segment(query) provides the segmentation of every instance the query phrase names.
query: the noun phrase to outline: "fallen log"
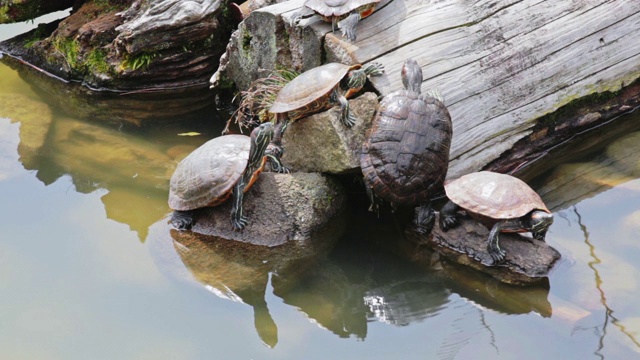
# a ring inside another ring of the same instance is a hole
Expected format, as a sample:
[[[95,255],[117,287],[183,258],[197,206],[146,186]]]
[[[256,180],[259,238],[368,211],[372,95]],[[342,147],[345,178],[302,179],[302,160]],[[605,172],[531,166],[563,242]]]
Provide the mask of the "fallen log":
[[[630,45],[640,43],[640,3],[616,0],[603,3],[599,1],[561,2],[527,0],[479,1],[472,4],[459,0],[428,2],[417,0],[381,2],[376,12],[361,22],[356,43],[346,42],[339,32],[332,33],[329,25],[313,17],[293,26],[290,19],[301,7],[303,0],[293,0],[254,11],[235,32],[212,80],[215,86],[234,83],[242,90],[257,76],[259,69],[289,68],[302,71],[326,61],[350,63],[380,62],[386,67],[386,75],[372,80],[377,91],[383,95],[401,88],[400,68],[407,57],[415,58],[424,69],[423,92],[436,87],[442,93],[452,116],[454,127],[449,177],[455,178],[465,173],[479,170],[503,156],[517,144],[525,150],[521,158],[538,150],[527,145],[546,146],[563,141],[578,129],[596,125],[638,105],[638,91],[622,94],[640,75],[640,47]],[[510,165],[494,165],[510,172],[519,164],[517,159],[509,158]],[[591,109],[592,115],[585,118],[579,109],[592,104],[602,104]],[[557,117],[547,117],[567,104],[575,104]],[[620,96],[625,98],[612,104],[603,101]],[[592,96],[589,104],[574,102]],[[535,142],[541,138],[554,139],[543,143]]]

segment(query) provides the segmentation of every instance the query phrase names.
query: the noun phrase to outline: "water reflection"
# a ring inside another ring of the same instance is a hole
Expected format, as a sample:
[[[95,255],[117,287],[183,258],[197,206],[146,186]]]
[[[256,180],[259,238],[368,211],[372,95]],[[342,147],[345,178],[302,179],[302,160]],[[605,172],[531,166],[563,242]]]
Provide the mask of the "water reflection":
[[[208,83],[203,83],[195,86],[166,89],[150,89],[128,92],[118,92],[102,89],[89,89],[83,84],[75,82],[69,82],[53,76],[24,62],[7,55],[0,57],[0,61],[15,70],[26,83],[30,84],[33,90],[54,107],[60,109],[70,116],[109,124],[141,126],[154,126],[161,122],[175,122],[179,119],[183,121],[205,118],[212,119],[211,113],[215,113],[214,98],[214,93],[208,90]]]
[[[287,291],[291,284],[297,284],[309,271],[313,271],[331,249],[338,238],[336,231],[342,225],[329,226],[313,235],[306,241],[292,241],[277,247],[260,246],[223,239],[190,231],[178,231],[170,227],[166,218],[152,226],[148,242],[160,266],[169,272],[169,276],[187,279],[194,278],[208,290],[220,298],[245,303],[253,308],[256,331],[266,345],[273,348],[278,342],[277,326],[269,312],[265,298],[265,292],[270,279],[275,291]],[[175,262],[180,261],[192,276],[185,275],[184,271],[174,271],[182,267]],[[340,223],[345,219],[335,219]]]
[[[20,162],[25,169],[35,171],[37,179],[46,185],[54,183],[62,176],[70,176],[77,192],[90,193],[98,189],[109,190],[102,198],[108,218],[129,225],[131,229],[137,232],[141,241],[146,238],[149,226],[169,212],[166,200],[169,179],[179,160],[209,138],[220,133],[224,122],[213,124],[206,120],[186,122],[174,125],[136,131],[120,129],[75,119],[59,113],[40,100],[39,96],[19,82],[16,73],[0,65],[2,89],[19,89],[20,93],[0,93],[0,116],[20,125],[18,151]],[[176,135],[189,131],[203,134],[201,136],[187,137]]]

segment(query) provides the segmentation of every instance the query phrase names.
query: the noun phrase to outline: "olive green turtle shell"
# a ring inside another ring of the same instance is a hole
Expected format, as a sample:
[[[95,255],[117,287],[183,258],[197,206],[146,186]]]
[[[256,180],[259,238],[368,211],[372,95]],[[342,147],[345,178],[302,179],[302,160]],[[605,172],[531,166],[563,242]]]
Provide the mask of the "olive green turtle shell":
[[[463,208],[472,213],[498,220],[519,218],[534,210],[539,210],[550,213],[540,196],[523,181],[513,176],[487,171],[482,171],[465,175],[444,185],[448,199]]]
[[[445,105],[439,99],[408,90],[398,90],[384,97],[380,104],[369,135],[363,146],[360,158],[360,163],[366,185],[374,190],[376,195],[394,206],[413,206],[430,201],[435,192],[441,191],[448,168],[452,128],[451,117]]]
[[[347,14],[356,9],[362,8],[362,10],[372,10],[365,12],[363,18],[369,15],[380,0],[309,0],[305,2],[305,6],[325,17],[340,17]]]
[[[360,68],[361,64],[353,65],[347,65],[339,63],[328,63],[309,70],[299,75],[281,89],[269,110],[269,112],[276,114],[281,113],[295,112],[297,115],[293,116],[289,115],[289,119],[293,120],[324,109],[329,106],[329,96],[332,90],[345,76],[350,70]]]
[[[179,163],[170,181],[169,205],[171,209],[182,211],[217,205],[231,198],[232,190],[246,168],[248,162],[251,140],[249,136],[235,134],[217,137],[205,143],[191,153]]]

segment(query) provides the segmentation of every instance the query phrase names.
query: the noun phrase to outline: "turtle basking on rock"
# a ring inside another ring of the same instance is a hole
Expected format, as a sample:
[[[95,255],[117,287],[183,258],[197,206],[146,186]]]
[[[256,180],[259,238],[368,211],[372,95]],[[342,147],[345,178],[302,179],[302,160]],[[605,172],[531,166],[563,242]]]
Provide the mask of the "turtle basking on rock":
[[[431,204],[431,198],[436,192],[441,191],[448,168],[452,129],[451,117],[443,101],[432,94],[421,94],[422,70],[415,60],[409,59],[404,62],[401,75],[405,89],[396,91],[384,97],[380,103],[369,135],[362,148],[360,162],[366,188],[372,204],[371,210],[376,207],[376,197],[391,203],[393,208],[404,206],[416,207],[416,225],[420,232],[429,233],[433,227],[435,216]]]
[[[283,134],[289,122],[296,120],[327,109],[336,104],[340,105],[340,118],[346,127],[354,126],[356,120],[354,115],[350,112],[347,98],[353,96],[363,88],[368,76],[375,76],[382,75],[384,71],[382,65],[377,63],[348,65],[337,63],[329,63],[308,70],[293,79],[279,91],[274,102],[270,107],[269,112],[276,115],[278,126],[278,130],[275,136],[274,143],[279,144]]]
[[[531,232],[534,238],[543,241],[550,226],[553,222],[553,216],[538,194],[523,181],[512,176],[488,171],[483,171],[465,175],[446,184],[445,189],[449,202],[441,209],[440,220],[440,225],[443,231],[458,225],[457,212],[461,207],[467,214],[481,222],[491,229],[487,241],[487,250],[496,264],[503,260],[506,254],[499,244],[499,232]]]
[[[293,22],[297,23],[301,17],[308,16],[314,13],[318,14],[324,21],[332,24],[332,30],[335,31],[336,25],[347,39],[353,43],[356,39],[356,29],[360,20],[367,17],[373,13],[380,0],[307,0],[302,11],[294,15]]]
[[[174,211],[171,218],[172,224],[178,229],[183,230],[190,229],[194,223],[193,210],[205,207],[217,206],[232,198],[233,202],[231,220],[234,229],[239,230],[243,229],[247,223],[247,219],[242,213],[243,194],[253,185],[262,171],[268,158],[272,166],[279,167],[279,162],[267,149],[274,135],[274,128],[271,122],[262,124],[253,130],[250,136],[234,134],[221,136],[210,140],[195,150],[180,162],[170,180],[169,206]]]

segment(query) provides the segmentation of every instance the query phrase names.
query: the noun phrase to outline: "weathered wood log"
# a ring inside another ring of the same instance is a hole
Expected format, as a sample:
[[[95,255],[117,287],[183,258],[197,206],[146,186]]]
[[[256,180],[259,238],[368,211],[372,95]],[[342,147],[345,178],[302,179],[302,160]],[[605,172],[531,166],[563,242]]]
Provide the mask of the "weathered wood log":
[[[1,2],[0,7],[0,24],[5,23],[12,23],[31,20],[43,15],[53,12],[67,9],[73,6],[76,0],[59,0],[55,1],[45,0],[6,0]]]
[[[358,29],[358,40],[354,44],[344,41],[339,32],[330,33],[330,26],[312,18],[294,27],[289,21],[303,1],[295,0],[254,11],[235,34],[214,79],[218,83],[235,82],[240,89],[245,89],[256,69],[280,66],[303,70],[316,65],[319,59],[351,63],[382,62],[388,75],[371,80],[382,95],[401,88],[400,69],[405,58],[414,57],[424,69],[423,91],[436,88],[443,94],[454,123],[454,129],[449,176],[454,177],[480,169],[500,157],[522,139],[527,141],[523,147],[541,137],[551,137],[556,143],[567,138],[567,133],[553,133],[563,125],[569,130],[595,125],[629,109],[629,103],[618,103],[604,116],[596,116],[580,122],[565,112],[567,119],[543,117],[578,99],[599,94],[612,97],[640,77],[640,48],[632,44],[640,43],[640,3],[621,0],[568,2],[536,1],[532,0],[474,1],[448,0],[433,2],[415,0],[382,2],[375,13],[362,21]],[[630,104],[636,106],[638,96],[631,95]],[[528,138],[535,132],[538,138]]]
[[[497,266],[487,251],[487,238],[489,231],[486,227],[475,221],[468,218],[460,218],[460,225],[446,232],[442,231],[437,221],[431,234],[427,238],[416,233],[414,228],[410,227],[405,231],[406,236],[413,241],[426,244],[440,252],[447,260],[470,267],[478,271],[488,274],[502,282],[514,285],[526,285],[535,284],[545,281],[554,264],[560,259],[560,253],[544,242],[518,234],[506,233],[500,233],[500,247],[506,251],[505,259]]]

